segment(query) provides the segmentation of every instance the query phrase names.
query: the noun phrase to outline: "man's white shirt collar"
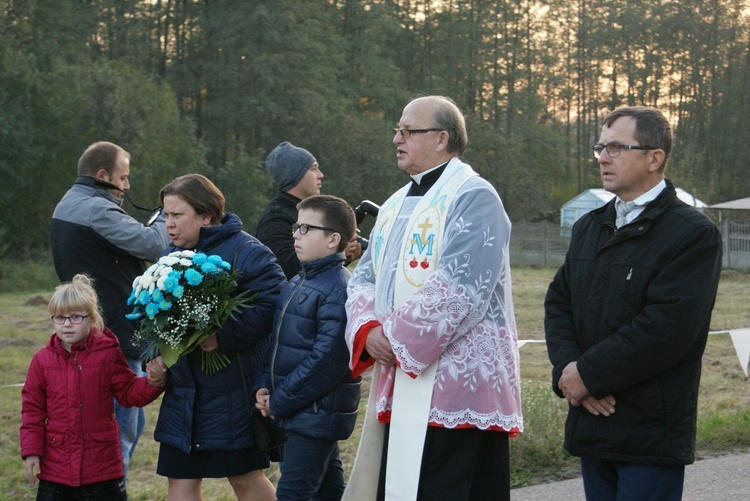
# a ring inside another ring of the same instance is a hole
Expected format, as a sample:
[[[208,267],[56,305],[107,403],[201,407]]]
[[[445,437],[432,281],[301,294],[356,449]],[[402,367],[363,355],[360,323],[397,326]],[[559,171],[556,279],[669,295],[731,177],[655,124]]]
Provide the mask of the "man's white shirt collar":
[[[654,200],[666,187],[666,182],[663,178],[658,184],[648,191],[640,196],[633,200],[636,206],[644,206]]]
[[[666,187],[666,182],[663,178],[659,183],[649,190],[632,201],[636,205],[631,212],[627,214],[626,219],[624,224],[628,224],[639,216],[643,211],[648,203],[652,202]],[[621,201],[618,195],[617,200]]]

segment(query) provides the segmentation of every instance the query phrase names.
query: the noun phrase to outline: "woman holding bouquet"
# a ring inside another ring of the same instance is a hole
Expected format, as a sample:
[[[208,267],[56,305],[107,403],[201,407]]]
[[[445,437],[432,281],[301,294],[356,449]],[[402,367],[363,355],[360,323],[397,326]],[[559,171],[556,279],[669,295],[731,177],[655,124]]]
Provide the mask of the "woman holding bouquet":
[[[157,473],[169,479],[168,500],[192,501],[201,499],[202,478],[227,478],[239,500],[275,500],[275,489],[262,471],[270,465],[268,453],[258,450],[251,427],[245,397],[245,382],[253,380],[261,369],[271,340],[270,335],[276,302],[285,277],[273,254],[255,238],[242,230],[242,223],[237,215],[224,211],[225,197],[207,177],[197,174],[188,174],[175,179],[162,188],[160,196],[172,245],[165,251],[165,255],[175,251],[192,250],[221,256],[238,273],[236,295],[247,291],[254,295],[252,304],[225,322],[218,331],[210,333],[197,350],[179,358],[169,370],[169,386],[163,398],[155,433],[160,449]],[[201,350],[207,352],[217,351],[230,358],[230,365],[212,374],[202,368]]]

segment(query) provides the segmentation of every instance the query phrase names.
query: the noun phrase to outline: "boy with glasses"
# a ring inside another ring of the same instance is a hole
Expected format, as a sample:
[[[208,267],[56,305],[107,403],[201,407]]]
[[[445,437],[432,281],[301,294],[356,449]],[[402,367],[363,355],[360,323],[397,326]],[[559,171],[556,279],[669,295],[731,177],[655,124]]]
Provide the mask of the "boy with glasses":
[[[343,251],[356,232],[355,213],[347,202],[334,196],[319,195],[309,197],[299,203],[297,223],[293,225],[294,249],[303,269],[285,286],[280,297],[274,320],[273,343],[265,373],[257,380],[256,405],[265,416],[273,416],[289,434],[280,468],[281,476],[277,486],[277,499],[339,499],[344,491],[344,478],[338,443],[350,436],[355,426],[360,393],[360,377],[354,378],[348,366],[349,355],[344,336],[346,321],[346,286],[351,274],[344,266],[345,259]]]

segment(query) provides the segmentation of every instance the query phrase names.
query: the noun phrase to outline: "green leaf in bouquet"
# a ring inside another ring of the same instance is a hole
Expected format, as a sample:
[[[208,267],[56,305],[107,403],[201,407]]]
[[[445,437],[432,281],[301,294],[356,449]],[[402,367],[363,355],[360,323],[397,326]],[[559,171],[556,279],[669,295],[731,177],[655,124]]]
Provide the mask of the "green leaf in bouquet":
[[[161,341],[159,344],[162,357],[167,368],[173,366],[181,355],[186,355],[192,352],[207,336],[203,331],[194,331],[180,342],[176,348],[174,348],[165,342]]]
[[[217,313],[217,318],[221,318],[222,325],[228,318],[236,319],[236,314],[240,313],[243,308],[252,307],[252,302],[257,294],[257,292],[251,294],[249,290],[235,296],[227,298],[219,303],[216,313]]]
[[[150,341],[144,349],[140,359],[145,363],[147,363],[153,360],[160,355],[159,341],[155,339]]]
[[[213,374],[230,365],[231,361],[226,355],[217,351],[207,352],[203,351],[202,354],[202,370],[207,374]]]

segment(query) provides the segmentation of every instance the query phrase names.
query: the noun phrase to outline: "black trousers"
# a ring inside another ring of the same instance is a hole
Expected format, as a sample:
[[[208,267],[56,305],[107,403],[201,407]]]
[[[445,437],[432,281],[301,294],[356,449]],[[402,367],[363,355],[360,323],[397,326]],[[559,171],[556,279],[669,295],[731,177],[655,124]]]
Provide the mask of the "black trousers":
[[[39,485],[36,500],[39,501],[127,501],[127,496],[124,484],[123,479],[112,480],[94,483],[76,487],[73,487],[58,483],[43,480],[39,480]]]
[[[510,501],[510,479],[508,434],[494,431],[485,431],[474,428],[452,429],[428,427],[426,435],[419,482],[417,501]],[[385,501],[385,477],[388,449],[388,441],[390,426],[386,426],[377,497],[378,501]]]

